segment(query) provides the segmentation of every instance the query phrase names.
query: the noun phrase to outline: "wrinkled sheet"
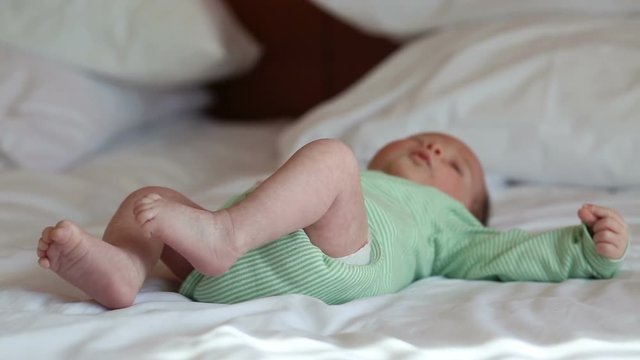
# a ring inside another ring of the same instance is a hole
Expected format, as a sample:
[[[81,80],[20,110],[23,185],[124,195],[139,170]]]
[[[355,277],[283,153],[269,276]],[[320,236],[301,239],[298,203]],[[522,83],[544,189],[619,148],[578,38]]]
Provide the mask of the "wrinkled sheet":
[[[236,125],[188,117],[138,130],[106,148],[85,163],[62,174],[53,175],[24,171],[0,171],[0,351],[3,359],[194,359],[198,358],[235,359],[328,359],[517,358],[550,359],[637,358],[640,354],[640,248],[636,238],[618,277],[611,280],[572,280],[556,284],[524,282],[505,283],[454,280],[435,277],[418,281],[399,293],[354,301],[343,305],[329,306],[315,299],[298,295],[265,298],[233,305],[195,303],[174,292],[178,285],[162,267],[146,282],[133,307],[109,312],[51,273],[37,267],[35,249],[40,229],[63,218],[73,219],[98,236],[123,196],[143,185],[172,186],[209,209],[220,206],[230,195],[245,189],[277,167],[276,139],[285,123],[277,122]],[[576,209],[584,202],[595,202],[618,208],[631,224],[632,238],[640,232],[640,189],[612,190],[522,185],[493,189],[494,207],[492,225],[500,228],[519,227],[533,231],[576,223]]]

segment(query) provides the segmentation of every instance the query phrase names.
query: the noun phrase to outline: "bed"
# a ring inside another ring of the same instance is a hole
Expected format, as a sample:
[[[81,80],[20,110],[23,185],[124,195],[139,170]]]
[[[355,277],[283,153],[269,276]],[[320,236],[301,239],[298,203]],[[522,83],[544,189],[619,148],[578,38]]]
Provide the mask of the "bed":
[[[113,67],[108,61],[98,64],[41,43],[3,30],[0,70],[0,304],[0,351],[6,359],[188,359],[211,358],[248,359],[484,359],[507,358],[546,359],[634,359],[640,357],[640,244],[640,168],[633,156],[639,152],[640,56],[640,19],[632,15],[640,9],[634,2],[614,1],[604,8],[597,2],[539,2],[540,6],[523,7],[520,2],[496,1],[481,12],[464,8],[466,1],[451,1],[452,6],[410,11],[413,16],[435,16],[434,26],[426,27],[424,21],[390,21],[403,7],[385,7],[384,2],[342,2],[316,0],[313,11],[325,10],[376,39],[373,54],[359,72],[369,71],[355,83],[302,99],[302,103],[283,106],[261,100],[250,115],[233,99],[244,88],[260,89],[250,77],[263,49],[221,1],[206,3],[225,26],[208,32],[234,31],[236,48],[225,47],[222,55],[190,72],[147,71],[133,62]],[[195,303],[175,292],[179,285],[164,266],[158,266],[130,308],[110,312],[56,276],[37,267],[35,249],[40,229],[61,219],[72,219],[98,236],[123,197],[143,185],[172,186],[207,208],[220,207],[227,199],[267,176],[298,146],[318,137],[338,137],[352,146],[363,166],[379,143],[417,130],[451,131],[471,144],[485,165],[492,202],[491,227],[538,231],[577,223],[576,211],[582,203],[591,202],[617,208],[629,224],[632,241],[619,274],[612,280],[571,280],[560,283],[470,281],[432,277],[418,281],[400,292],[331,306],[309,297],[295,294],[254,300],[233,305]],[[202,38],[188,47],[195,65],[206,41],[219,42],[228,36]],[[205,14],[199,1],[184,1],[174,13]],[[212,91],[227,101],[216,116],[206,111]],[[121,17],[136,2],[128,0],[112,16]],[[214,86],[192,86],[205,72]],[[156,2],[148,13],[161,12],[164,2]],[[407,9],[420,9],[419,2],[405,1]],[[78,15],[69,4],[64,16]],[[56,97],[61,88],[73,96]],[[173,64],[167,58],[157,66]]]

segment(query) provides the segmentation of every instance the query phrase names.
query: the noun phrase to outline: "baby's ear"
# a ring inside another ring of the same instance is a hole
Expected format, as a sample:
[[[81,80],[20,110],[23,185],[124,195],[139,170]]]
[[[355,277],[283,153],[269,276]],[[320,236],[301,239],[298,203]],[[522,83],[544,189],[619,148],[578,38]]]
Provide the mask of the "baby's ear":
[[[490,200],[486,191],[482,196],[475,198],[470,206],[468,206],[469,211],[485,226],[488,226],[488,223],[491,211]]]

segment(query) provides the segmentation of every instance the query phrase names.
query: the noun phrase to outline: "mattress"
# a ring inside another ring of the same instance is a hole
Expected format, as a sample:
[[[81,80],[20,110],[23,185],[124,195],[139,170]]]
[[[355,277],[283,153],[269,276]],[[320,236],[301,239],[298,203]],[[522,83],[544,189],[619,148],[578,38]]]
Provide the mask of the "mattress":
[[[278,165],[277,140],[289,123],[279,120],[240,124],[186,116],[155,122],[119,138],[77,166],[55,175],[17,169],[0,171],[0,348],[4,359],[114,359],[200,359],[325,359],[519,358],[546,359],[637,358],[640,354],[640,316],[637,307],[640,296],[640,246],[633,242],[619,274],[611,280],[571,280],[559,283],[469,281],[433,277],[420,280],[398,293],[357,300],[343,305],[329,306],[316,299],[299,295],[276,296],[230,305],[195,303],[175,292],[179,285],[161,265],[145,283],[132,308],[108,311],[53,274],[37,267],[35,249],[40,229],[61,219],[72,219],[94,234],[100,235],[114,210],[129,192],[146,185],[172,186],[206,208],[218,208],[226,199],[268,175]],[[617,208],[629,222],[632,238],[640,232],[640,188],[606,189],[599,187],[499,183],[491,187],[493,214],[490,226],[538,231],[577,223],[576,211],[583,202],[593,202]]]

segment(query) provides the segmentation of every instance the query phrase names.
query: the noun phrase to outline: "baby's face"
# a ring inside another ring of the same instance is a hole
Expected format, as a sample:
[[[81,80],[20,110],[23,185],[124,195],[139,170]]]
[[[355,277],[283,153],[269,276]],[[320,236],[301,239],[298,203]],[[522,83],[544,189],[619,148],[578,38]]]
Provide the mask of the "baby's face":
[[[377,170],[423,184],[435,187],[463,203],[467,208],[484,193],[484,174],[479,161],[473,152],[461,141],[453,137],[439,133],[422,133],[407,138],[391,142],[378,151],[369,164],[368,169]]]

